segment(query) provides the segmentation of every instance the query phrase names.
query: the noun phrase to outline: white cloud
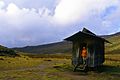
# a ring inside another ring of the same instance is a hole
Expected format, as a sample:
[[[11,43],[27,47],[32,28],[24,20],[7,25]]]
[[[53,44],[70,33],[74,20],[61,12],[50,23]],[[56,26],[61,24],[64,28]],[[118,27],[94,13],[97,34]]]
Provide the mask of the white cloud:
[[[26,0],[24,4],[24,2],[20,0],[17,3],[17,0],[10,0],[8,2],[6,5],[7,0],[5,0],[6,2],[0,1],[0,43],[6,46],[11,47],[19,46],[32,45],[36,45],[51,42],[58,41],[63,39],[68,35],[72,34],[72,33],[80,30],[81,28],[82,30],[82,26],[86,26],[89,29],[98,34],[106,34],[118,31],[120,25],[119,21],[120,23],[120,1],[118,0],[56,0],[59,1],[58,5],[54,6],[51,10],[49,7],[47,8],[46,6],[42,5],[42,7],[38,6],[35,6],[35,3],[30,3],[35,1],[33,0]],[[53,1],[54,0],[52,0],[50,4],[48,0],[47,6],[49,5],[49,6],[52,5]],[[37,3],[43,1],[41,0],[37,0]],[[47,0],[44,0],[44,4]],[[114,8],[111,10],[112,6]],[[32,5],[27,5],[29,4],[31,4]],[[13,1],[13,3],[11,3],[11,2]],[[31,6],[34,5],[34,7]]]
[[[33,8],[38,9],[42,7],[45,7],[52,10],[57,4],[57,2],[60,0],[3,0],[5,3],[7,8],[7,5],[9,5],[9,3],[14,3],[15,4],[20,8]]]
[[[44,43],[44,41],[49,34],[50,36],[50,31],[47,29],[50,28],[49,25],[52,25],[51,20],[50,10],[46,8],[40,8],[39,11],[37,9],[31,8],[32,9],[26,8],[20,8],[16,5],[14,3],[10,3],[6,8],[7,9],[0,9],[0,25],[1,23],[0,30],[0,38],[1,36],[0,43],[4,44],[2,45],[13,46],[21,46],[26,45],[37,44],[37,42],[42,43]],[[50,41],[52,40],[48,40],[48,42]],[[42,40],[41,38],[42,36]]]
[[[10,3],[7,8],[7,14],[12,15],[16,15],[14,14],[19,13],[19,9],[15,4],[11,3]]]
[[[118,0],[61,0],[59,4],[57,6],[55,10],[55,14],[54,16],[57,21],[58,19],[58,22],[65,23],[69,23],[79,21],[79,22],[83,21],[87,19],[91,16],[95,14],[101,14],[102,11],[103,13],[106,9],[107,8],[111,6],[114,6],[119,5],[118,2]]]
[[[0,9],[4,7],[4,5],[5,5],[3,1],[0,1]]]
[[[6,9],[5,11],[5,9],[1,9],[0,12],[1,15],[0,16],[1,17],[6,20],[4,21],[12,26],[8,26],[10,27],[23,28],[25,29],[24,25],[28,25],[34,23],[32,24],[39,23],[41,22],[39,21],[46,20],[46,21],[50,18],[51,14],[50,16],[50,10],[49,10],[46,8],[40,8],[39,11],[37,9],[31,8],[32,9],[26,8],[20,8],[13,3],[10,3]],[[26,26],[27,28],[30,26]],[[18,26],[21,25],[23,26]]]
[[[64,28],[59,25],[55,25],[57,24],[55,22],[54,24],[52,11],[45,7],[38,8],[40,9],[30,8],[19,8],[16,4],[12,3],[9,3],[9,4],[6,8],[0,9],[0,38],[1,36],[0,42],[1,44],[6,46],[9,47],[23,46],[30,45],[35,45],[42,44],[55,41],[59,41],[59,40],[63,39],[63,35],[67,35],[65,34],[62,33],[68,33],[66,32],[68,31],[64,32],[65,26]]]

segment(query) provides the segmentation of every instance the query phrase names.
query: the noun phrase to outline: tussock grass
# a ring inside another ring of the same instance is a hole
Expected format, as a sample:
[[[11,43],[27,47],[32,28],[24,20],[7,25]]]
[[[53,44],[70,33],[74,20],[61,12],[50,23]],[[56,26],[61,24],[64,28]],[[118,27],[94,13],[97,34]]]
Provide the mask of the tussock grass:
[[[82,72],[78,71],[79,72],[73,72],[73,68],[71,64],[71,60],[69,57],[69,59],[65,57],[58,57],[54,58],[47,55],[44,55],[45,56],[46,56],[45,58],[39,57],[35,58],[32,58],[29,56],[20,55],[20,57],[10,57],[0,56],[1,59],[4,59],[2,60],[0,60],[0,80],[119,80],[120,78],[120,63],[119,59],[120,55],[118,54],[106,54],[105,56],[106,60],[103,67],[101,67],[102,71],[103,72],[94,72],[90,71],[87,73]],[[69,53],[68,55],[70,56]],[[42,55],[43,57],[43,53]],[[62,54],[61,56],[63,56]],[[57,54],[56,55],[57,57]]]
[[[53,54],[34,54],[26,53],[22,53],[22,55],[27,56],[31,58],[58,58],[65,59],[63,58],[70,59],[71,59],[72,55],[72,54],[67,53],[63,53]]]
[[[34,62],[33,59],[30,58],[25,56],[18,57],[12,58],[14,57],[8,57],[0,56],[0,58],[4,59],[2,60],[0,60],[0,70],[10,70],[14,69],[12,70],[16,69],[20,69],[28,67],[32,67],[38,65],[39,62],[39,65],[42,61],[43,60],[34,59]]]

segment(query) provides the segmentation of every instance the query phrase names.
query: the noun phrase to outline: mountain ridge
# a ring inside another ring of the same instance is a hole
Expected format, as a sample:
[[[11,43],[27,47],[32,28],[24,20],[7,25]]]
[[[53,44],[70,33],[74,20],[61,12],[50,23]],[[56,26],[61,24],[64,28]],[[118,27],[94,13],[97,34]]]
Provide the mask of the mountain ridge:
[[[13,49],[21,52],[30,53],[40,54],[43,53],[49,54],[56,53],[71,53],[72,51],[72,42],[64,41],[60,41],[62,42],[59,42],[47,44],[34,46],[27,46],[19,48],[13,48]],[[106,39],[112,43],[112,46],[111,44],[107,44],[106,47],[106,53],[110,52],[114,52],[115,51],[120,52],[120,45],[119,47],[120,42],[116,40],[120,40],[120,32],[117,32],[117,33],[109,35],[105,35],[99,36]]]
[[[35,46],[26,46],[22,48],[13,48],[13,49],[21,52],[30,53],[38,53],[36,54],[40,53],[38,54],[44,53],[48,54],[49,52],[49,54],[54,53],[64,53],[71,52],[72,44],[71,42],[63,41],[54,43],[39,45]]]
[[[120,32],[116,32],[118,33],[114,33],[109,35],[101,35],[101,37],[105,38],[109,38],[113,36],[119,36],[120,34]]]

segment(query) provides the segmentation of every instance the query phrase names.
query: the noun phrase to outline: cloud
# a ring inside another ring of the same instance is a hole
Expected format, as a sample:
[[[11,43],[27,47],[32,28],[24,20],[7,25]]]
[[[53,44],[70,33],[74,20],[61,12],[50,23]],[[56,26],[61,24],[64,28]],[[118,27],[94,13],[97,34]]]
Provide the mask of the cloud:
[[[42,7],[38,9],[34,8],[19,8],[16,4],[12,3],[8,3],[10,4],[5,8],[1,8],[0,11],[0,25],[1,23],[0,30],[0,38],[1,36],[0,42],[1,44],[6,46],[8,47],[25,46],[30,45],[34,45],[43,44],[55,41],[59,41],[63,39],[63,35],[66,35],[67,31],[65,33],[65,27],[60,28],[62,27],[61,26],[54,23],[52,11],[45,7]]]
[[[34,0],[27,0],[23,1],[19,0],[5,0],[0,2],[0,43],[8,47],[24,46],[31,45],[36,45],[41,44],[58,41],[62,40],[66,37],[67,37],[73,33],[82,29],[82,27],[86,27],[94,32],[98,34],[107,34],[115,32],[119,30],[120,23],[120,1],[118,0],[89,0],[91,1],[85,0],[55,0],[57,1],[52,0],[48,1],[49,0],[37,0],[34,4]],[[40,2],[40,6],[39,4]]]
[[[0,9],[4,7],[4,5],[5,5],[3,1],[0,1]]]
[[[76,22],[77,21],[82,22],[84,21],[93,15],[97,15],[96,14],[98,15],[105,11],[106,9],[112,6],[120,5],[118,4],[118,0],[61,0],[59,4],[57,6],[55,10],[55,14],[54,16],[58,22],[64,23],[68,23],[68,24],[72,22]]]
[[[17,5],[19,8],[34,8],[38,9],[42,7],[45,7],[52,10],[53,9],[55,8],[59,0],[23,0],[25,1],[21,0],[4,0],[4,1],[6,5],[6,8],[8,4],[9,6],[9,3],[13,3]]]
[[[31,9],[27,8],[20,8],[16,5],[14,3],[10,3],[6,8],[7,9],[0,9],[0,25],[1,23],[0,30],[0,34],[1,40],[0,38],[0,43],[9,47],[19,46],[37,44],[44,43],[46,42],[46,38],[49,43],[51,40],[47,39],[47,35],[52,37],[52,33],[51,31],[53,30],[49,30],[50,26],[48,25],[52,25],[52,21],[50,21],[51,15],[50,16],[50,11],[46,8],[40,8],[39,10],[32,8]]]

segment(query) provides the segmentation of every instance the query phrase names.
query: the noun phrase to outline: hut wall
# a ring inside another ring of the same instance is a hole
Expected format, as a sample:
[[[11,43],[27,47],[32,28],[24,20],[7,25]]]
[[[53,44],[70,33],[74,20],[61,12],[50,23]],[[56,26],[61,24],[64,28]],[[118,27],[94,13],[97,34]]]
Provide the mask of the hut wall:
[[[88,40],[90,41],[85,41],[87,45],[86,48],[87,46],[87,52],[88,54],[87,59],[87,63],[88,67],[95,67],[101,65],[104,61],[104,42],[97,40]],[[82,43],[79,42],[81,41],[78,42],[73,42],[73,46],[72,59],[72,64],[75,65],[79,63],[83,64],[82,63],[81,60],[82,62],[82,59],[79,54],[80,54],[82,48],[83,40],[82,42],[81,40]]]
[[[98,41],[100,42],[95,43],[95,48],[94,61],[94,66],[98,66],[102,64],[104,61],[104,42]]]
[[[92,44],[88,44],[88,57],[87,64],[88,62],[88,67],[94,67],[94,53],[95,55],[94,45]]]
[[[79,52],[80,52],[79,49],[79,42],[73,42],[73,46],[72,57],[72,64],[74,65],[78,64]]]
[[[87,49],[88,53],[88,57],[87,64],[88,62],[88,67],[95,67],[101,65],[104,61],[104,42],[100,40],[95,40],[97,39],[91,41],[90,39],[89,42],[86,44],[88,44]]]

